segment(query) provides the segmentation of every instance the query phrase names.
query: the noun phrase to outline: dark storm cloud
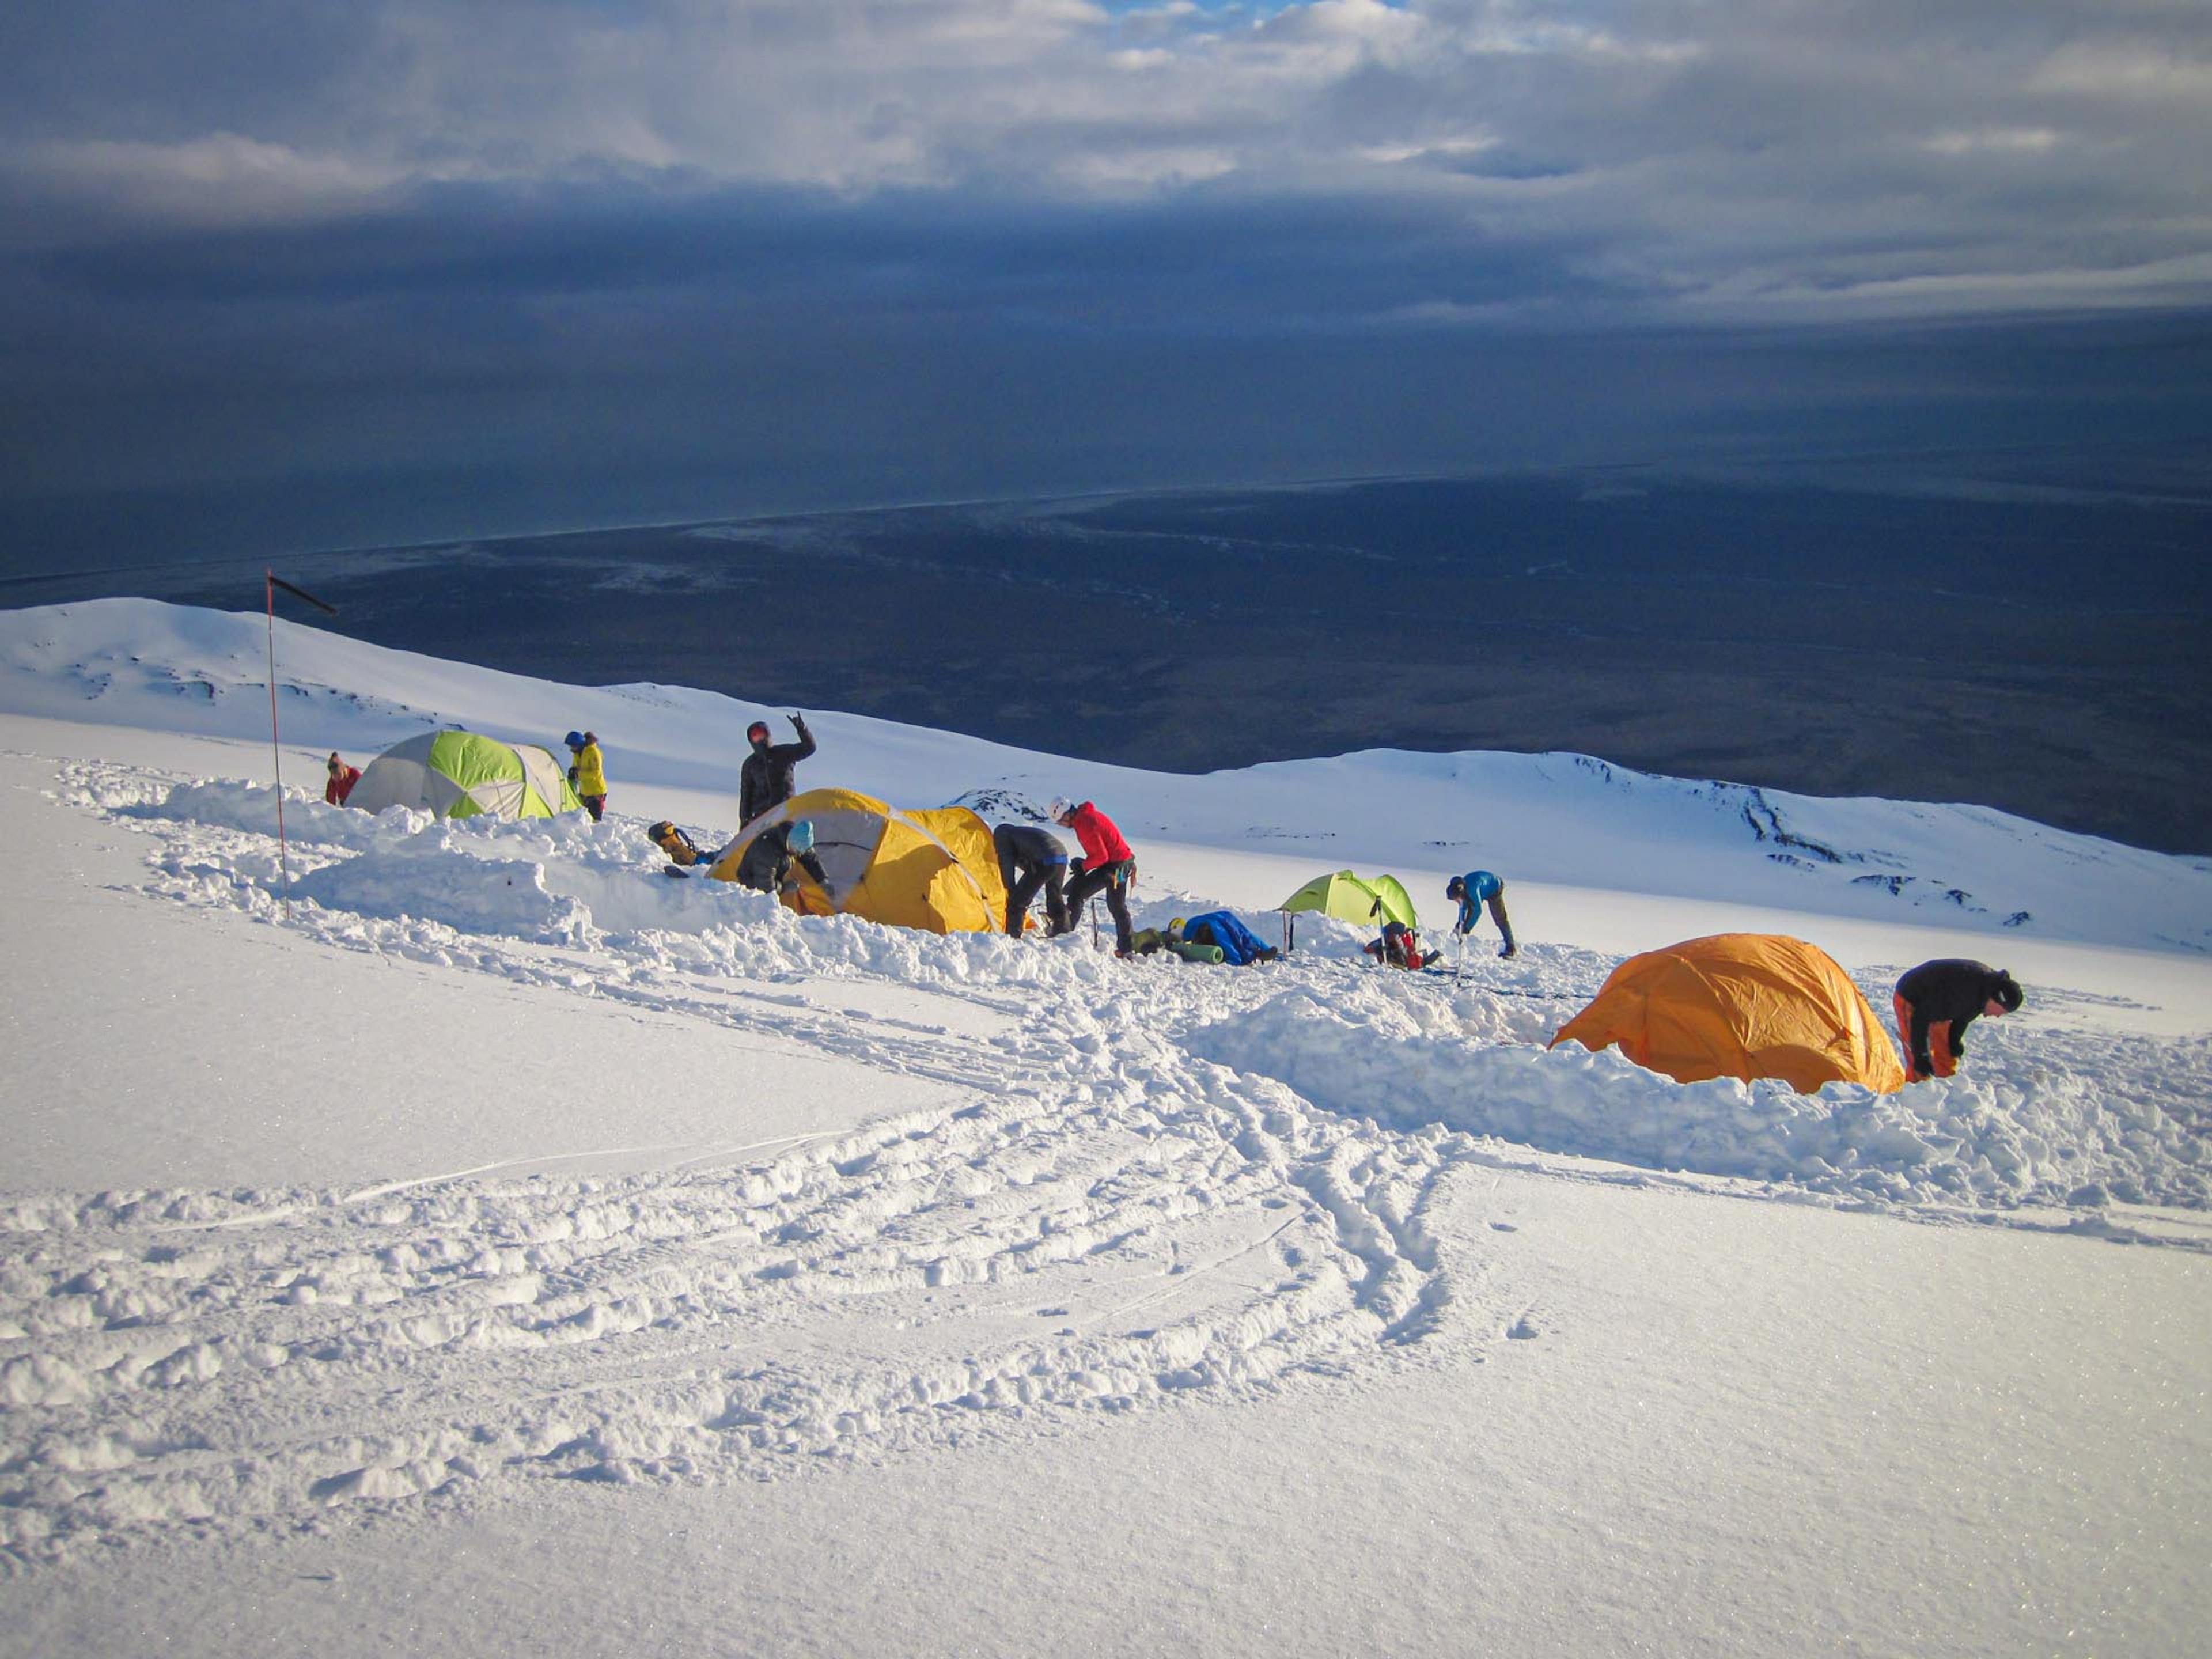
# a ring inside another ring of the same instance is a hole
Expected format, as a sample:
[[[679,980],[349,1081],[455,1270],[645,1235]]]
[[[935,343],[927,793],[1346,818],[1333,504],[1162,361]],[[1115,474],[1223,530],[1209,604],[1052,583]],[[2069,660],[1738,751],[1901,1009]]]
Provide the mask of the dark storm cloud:
[[[1264,332],[1330,321],[1368,328],[1416,305],[1603,290],[1571,269],[1584,244],[1502,243],[1474,224],[1442,221],[1401,202],[1185,193],[1167,200],[1073,206],[898,191],[851,203],[815,192],[446,186],[420,193],[403,210],[333,223],[184,232],[40,254],[28,265],[52,291],[129,303],[251,307],[262,301],[488,299],[526,306],[558,296],[715,293],[732,307],[787,299],[933,312],[1018,309],[1083,324],[1112,319],[1146,326],[1245,327]]]
[[[1103,8],[1074,0],[601,0],[110,4],[13,9],[0,28],[0,489],[22,525],[93,524],[103,496],[245,491],[216,520],[345,540],[836,501],[1455,467],[1689,447],[2033,434],[2087,406],[2119,429],[2171,428],[2192,393],[2158,365],[2198,362],[2211,297],[2212,13],[2156,0],[1519,4],[1492,0]]]

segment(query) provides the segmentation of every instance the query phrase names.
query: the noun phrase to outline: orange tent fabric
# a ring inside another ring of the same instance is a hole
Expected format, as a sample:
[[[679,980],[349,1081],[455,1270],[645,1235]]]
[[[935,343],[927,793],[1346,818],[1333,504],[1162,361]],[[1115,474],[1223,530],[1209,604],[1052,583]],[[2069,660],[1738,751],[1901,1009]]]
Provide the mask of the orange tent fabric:
[[[1850,1081],[1887,1094],[1902,1088],[1905,1079],[1899,1056],[1869,1004],[1840,966],[1815,946],[1785,935],[1733,933],[1694,939],[1629,958],[1616,969],[1589,1005],[1555,1034],[1552,1047],[1572,1040],[1594,1051],[1614,1045],[1641,1066],[1687,1083],[1720,1077],[1783,1079],[1808,1094],[1831,1081]]]

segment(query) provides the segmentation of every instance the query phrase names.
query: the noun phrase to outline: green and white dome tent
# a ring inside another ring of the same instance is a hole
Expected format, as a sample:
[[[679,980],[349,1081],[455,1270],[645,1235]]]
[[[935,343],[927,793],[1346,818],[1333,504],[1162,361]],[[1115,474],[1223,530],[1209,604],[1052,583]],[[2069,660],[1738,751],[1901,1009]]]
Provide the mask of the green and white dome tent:
[[[1283,950],[1287,954],[1293,946],[1295,914],[1314,912],[1377,927],[1395,920],[1411,929],[1419,927],[1414,902],[1401,882],[1393,875],[1385,874],[1363,878],[1345,870],[1313,878],[1276,908],[1285,915]]]
[[[449,729],[420,735],[395,745],[368,763],[345,803],[374,813],[395,804],[448,817],[488,815],[504,820],[544,817],[582,809],[561,763],[546,749],[529,744],[512,744],[473,732]]]

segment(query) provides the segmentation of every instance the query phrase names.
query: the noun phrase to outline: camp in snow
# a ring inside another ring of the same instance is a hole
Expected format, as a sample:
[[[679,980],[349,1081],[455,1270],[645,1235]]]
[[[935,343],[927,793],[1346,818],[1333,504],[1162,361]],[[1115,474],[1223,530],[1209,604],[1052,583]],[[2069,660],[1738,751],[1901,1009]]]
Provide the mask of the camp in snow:
[[[1592,755],[1376,751],[1191,776],[1115,768],[820,708],[799,782],[846,896],[905,864],[878,910],[792,902],[672,866],[651,827],[729,847],[747,723],[783,711],[671,684],[564,685],[373,647],[282,617],[113,600],[0,613],[0,783],[8,1091],[0,1115],[0,1653],[1026,1654],[2195,1653],[2212,1609],[2204,1561],[2212,1499],[2212,862],[2137,850],[1966,805],[1812,797],[1629,771]],[[1956,1075],[1923,1083],[1668,1072],[1636,1035],[1554,1042],[1643,957],[1723,939],[1747,991],[1692,1018],[1750,1052],[1779,978],[1895,1063],[1892,989],[1919,962],[1975,957],[2017,975],[2024,1006],[1978,1023]],[[1097,913],[1056,939],[981,927],[960,832],[1043,817],[1053,799],[1095,802],[1131,843],[1139,928],[1224,914],[1288,954],[1235,966],[1164,950],[1123,961]],[[459,730],[551,750],[570,729],[599,735],[607,817],[325,805],[321,774]],[[1370,957],[1377,876],[1398,884],[1437,963],[1410,972]],[[1486,922],[1455,938],[1446,882],[1479,868],[1505,880],[1518,953]]]

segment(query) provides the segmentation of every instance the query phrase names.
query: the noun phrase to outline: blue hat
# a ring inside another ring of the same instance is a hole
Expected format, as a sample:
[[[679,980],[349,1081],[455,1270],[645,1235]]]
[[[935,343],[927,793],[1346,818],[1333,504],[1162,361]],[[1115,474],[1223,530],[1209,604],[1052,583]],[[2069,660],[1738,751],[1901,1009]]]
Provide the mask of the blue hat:
[[[573,750],[585,746],[586,739],[583,733],[572,730],[566,735],[565,744]]]
[[[802,819],[793,823],[787,833],[786,845],[793,853],[804,853],[811,850],[815,843],[815,834],[811,821]]]

